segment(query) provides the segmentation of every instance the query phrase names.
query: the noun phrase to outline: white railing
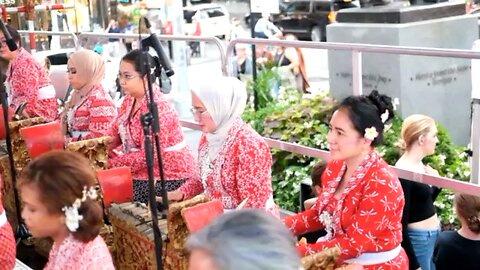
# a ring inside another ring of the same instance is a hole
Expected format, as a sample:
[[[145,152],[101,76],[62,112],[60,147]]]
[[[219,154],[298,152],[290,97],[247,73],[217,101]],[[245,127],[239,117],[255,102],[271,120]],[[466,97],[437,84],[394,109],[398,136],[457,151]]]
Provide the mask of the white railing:
[[[216,45],[218,49],[220,54],[221,66],[222,73],[226,75],[227,74],[226,67],[226,53],[224,44],[216,37],[197,36],[177,35],[156,35],[162,41],[191,41],[206,42],[210,42]],[[81,45],[87,42],[91,38],[100,38],[104,39],[117,38],[139,39],[139,34],[124,34],[102,33],[97,33],[83,32],[78,35],[78,39]],[[146,38],[150,36],[149,34],[141,34],[140,37],[142,38]]]
[[[398,168],[394,166],[390,166],[399,178],[407,179],[413,181],[433,185],[439,187],[445,188],[464,193],[479,196],[480,192],[480,186],[478,185],[449,178],[418,173]],[[271,148],[277,148],[286,151],[311,157],[320,158],[325,161],[330,161],[330,155],[328,151],[316,149],[311,147],[308,147],[297,144],[263,137]],[[198,124],[184,120],[180,120],[182,126],[188,128],[195,130],[202,130]]]
[[[236,44],[240,43],[247,44],[260,44],[274,46],[321,49],[351,51],[352,53],[352,86],[354,95],[360,95],[363,93],[362,74],[362,53],[367,52],[376,53],[395,54],[439,57],[447,57],[471,59],[480,59],[480,52],[469,50],[447,49],[412,47],[389,46],[385,45],[356,44],[344,43],[322,42],[293,41],[262,39],[237,39],[232,41],[227,45],[226,56],[227,69],[228,74],[232,74],[232,63],[231,58]],[[472,101],[472,127],[471,146],[473,151],[470,183],[479,184],[480,178],[479,168],[480,160],[480,143],[477,137],[473,137],[480,135],[480,119],[480,102],[474,98]]]
[[[77,36],[76,34],[72,32],[58,31],[33,31],[23,30],[19,30],[18,33],[22,36],[38,35],[55,36],[65,36],[72,37],[76,50],[77,49],[79,48],[79,44]],[[30,42],[32,42],[32,39],[30,39]]]

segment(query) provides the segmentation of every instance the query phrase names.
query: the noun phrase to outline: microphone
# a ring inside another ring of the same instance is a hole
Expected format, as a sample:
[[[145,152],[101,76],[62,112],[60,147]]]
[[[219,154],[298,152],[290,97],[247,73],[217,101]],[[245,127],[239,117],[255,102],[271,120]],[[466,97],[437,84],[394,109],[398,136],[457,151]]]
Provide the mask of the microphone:
[[[150,45],[155,50],[158,56],[160,63],[164,70],[166,75],[170,77],[174,75],[174,71],[171,66],[169,59],[166,55],[161,44],[160,43],[158,38],[155,33],[152,33],[149,37],[141,41],[142,47],[147,49]],[[146,25],[148,29],[151,25],[147,18],[144,17],[145,25]]]
[[[0,19],[0,29],[4,36],[6,40],[6,43],[10,51],[14,51],[18,49],[18,47],[17,45],[11,36],[4,23],[2,19]]]

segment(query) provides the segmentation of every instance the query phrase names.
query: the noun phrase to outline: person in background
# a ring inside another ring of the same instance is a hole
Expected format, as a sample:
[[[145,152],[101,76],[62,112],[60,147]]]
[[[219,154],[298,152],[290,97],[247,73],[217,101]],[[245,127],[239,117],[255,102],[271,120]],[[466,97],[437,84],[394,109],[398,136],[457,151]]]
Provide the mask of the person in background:
[[[322,191],[321,181],[323,172],[324,172],[327,166],[327,163],[323,161],[320,161],[314,165],[312,169],[311,174],[312,186],[311,184],[312,192],[314,197],[306,200],[304,202],[304,206],[307,210],[313,207],[313,206],[317,200]]]
[[[432,262],[433,249],[440,230],[440,222],[436,214],[434,202],[441,190],[440,188],[432,187],[426,184],[400,179],[405,198],[405,205],[402,220],[402,231],[403,238],[402,245],[408,255],[410,269],[414,269],[431,270],[436,268]],[[399,146],[404,152],[400,159],[396,162],[395,166],[399,168],[420,173],[425,173],[439,176],[438,172],[422,162],[425,157],[434,154],[436,145],[438,143],[436,123],[432,118],[424,115],[416,114],[408,117],[403,121]]]
[[[279,28],[273,24],[270,20],[270,13],[266,12],[263,12],[261,17],[256,23],[254,27],[254,32],[255,36],[253,37],[267,39],[278,38],[282,37],[283,34]]]
[[[189,270],[273,270],[296,270],[301,269],[300,259],[298,255],[295,251],[295,241],[293,236],[283,225],[279,220],[257,209],[243,209],[228,213],[217,218],[210,224],[198,232],[191,235],[187,241],[187,247],[190,251]]]
[[[235,45],[236,52],[236,56],[233,58],[232,63],[233,70],[232,72],[232,76],[236,77],[241,80],[243,81],[244,78],[252,75],[252,59],[249,55],[247,49],[250,47],[246,44],[240,44],[240,43]]]
[[[203,192],[211,199],[216,199],[222,202],[224,209],[230,210],[235,209],[244,203],[245,207],[263,209],[278,216],[278,209],[273,200],[273,194],[271,180],[272,157],[268,146],[263,138],[258,133],[242,120],[241,116],[246,106],[247,98],[246,87],[244,83],[233,77],[218,76],[220,77],[212,77],[195,85],[192,90],[192,114],[201,127],[203,132],[198,149],[199,167],[199,177],[192,178],[177,190],[169,193],[169,200],[178,201],[192,197]]]
[[[274,60],[281,79],[280,84],[286,87],[295,87],[299,92],[303,93],[307,93],[309,86],[306,75],[306,70],[303,55],[303,53],[300,48],[282,46],[278,46],[274,56]],[[294,35],[289,34],[284,36],[284,40],[291,41],[297,40]],[[278,96],[278,89],[274,95],[274,96]]]
[[[303,256],[316,253],[326,248],[339,247],[342,252],[337,263],[356,263],[362,265],[367,270],[393,269],[402,270],[408,269],[408,259],[401,246],[402,236],[401,220],[404,202],[403,193],[399,180],[391,171],[388,165],[374,149],[381,143],[386,123],[394,117],[393,106],[390,97],[380,94],[375,90],[368,95],[351,96],[344,99],[335,109],[330,121],[330,128],[327,138],[329,145],[331,160],[322,176],[322,191],[313,208],[284,219],[285,225],[296,235],[323,229],[326,231],[326,235],[318,239],[316,243],[301,244],[297,248],[299,253]]]
[[[15,109],[24,103],[27,103],[23,111],[23,115],[27,117],[43,117],[47,122],[55,120],[58,114],[58,106],[55,89],[52,85],[48,74],[43,66],[35,60],[33,56],[20,46],[20,36],[16,29],[7,24],[7,30],[18,47],[16,51],[11,51],[6,44],[6,40],[4,34],[0,31],[0,56],[10,61],[6,75],[6,86],[9,97],[9,105]]]
[[[460,220],[461,228],[457,231],[447,231],[441,232],[438,238],[434,249],[433,260],[437,270],[448,270],[452,269],[459,270],[471,270],[479,268],[480,248],[480,197],[456,192],[454,200],[454,205],[458,219]]]
[[[125,166],[130,167],[134,178],[133,183],[134,201],[146,203],[148,199],[148,173],[145,154],[144,133],[140,117],[149,111],[146,98],[147,76],[152,76],[152,82],[156,79],[158,73],[153,74],[147,73],[142,66],[144,64],[142,51],[138,50],[133,50],[122,58],[118,76],[122,89],[126,95],[119,110],[118,115],[113,122],[109,133],[113,140],[109,147],[109,167],[120,167]],[[167,191],[177,190],[186,180],[197,176],[197,166],[195,158],[185,139],[177,112],[161,91],[158,85],[154,82],[153,87],[154,98],[158,109],[160,131],[159,135],[163,167]],[[155,179],[159,179],[159,170],[156,153],[154,153],[155,160],[154,173]],[[155,189],[157,196],[162,194],[161,181],[156,181]],[[154,65],[159,64],[147,53],[149,64]]]
[[[47,237],[53,239],[54,243],[49,255],[48,262],[44,269],[48,270],[67,269],[88,269],[113,270],[114,266],[109,250],[99,233],[103,223],[103,212],[95,191],[96,176],[90,165],[89,161],[83,156],[77,153],[60,150],[56,150],[44,154],[28,163],[27,167],[22,171],[22,175],[17,185],[23,202],[22,217],[31,234],[35,237],[40,238]]]
[[[66,102],[62,116],[62,120],[68,137],[74,139],[89,139],[108,135],[110,127],[117,114],[117,110],[111,97],[107,91],[103,88],[102,83],[105,73],[105,64],[103,58],[98,54],[90,50],[86,50],[82,49],[70,55],[67,66],[68,74],[68,79],[73,90]]]

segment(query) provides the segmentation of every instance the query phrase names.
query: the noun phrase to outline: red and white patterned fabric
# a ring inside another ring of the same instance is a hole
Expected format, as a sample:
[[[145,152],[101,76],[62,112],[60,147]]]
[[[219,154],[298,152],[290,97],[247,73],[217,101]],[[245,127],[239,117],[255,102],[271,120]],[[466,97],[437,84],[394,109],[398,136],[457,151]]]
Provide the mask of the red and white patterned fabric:
[[[45,270],[115,270],[110,253],[107,246],[102,238],[98,236],[92,241],[85,243],[76,239],[70,234],[61,244],[55,242],[50,252],[48,262],[44,269]]]
[[[401,221],[404,202],[403,192],[398,178],[389,170],[388,166],[373,149],[365,158],[349,179],[343,192],[339,199],[333,196],[346,170],[346,165],[344,161],[334,160],[329,163],[322,177],[322,191],[314,207],[298,214],[285,218],[284,222],[296,236],[308,232],[324,229],[328,232],[332,228],[331,234],[321,239],[316,243],[297,246],[299,253],[303,256],[315,253],[327,248],[337,246],[342,250],[340,261],[355,258],[364,253],[385,252],[397,248],[402,240],[402,228]],[[372,270],[387,269],[408,269],[408,259],[402,249],[399,254],[393,259],[384,263],[364,266],[364,269]],[[326,214],[331,218],[325,218]]]
[[[67,113],[67,122],[68,130],[73,137],[77,137],[81,135],[83,139],[89,139],[108,135],[111,125],[117,115],[117,110],[112,99],[102,85],[95,85],[88,93],[78,105],[70,109]]]
[[[49,76],[39,62],[34,59],[32,55],[22,48],[19,48],[17,56],[14,60],[9,63],[6,80],[11,100],[10,105],[15,108],[24,102],[28,102],[25,108],[26,113],[31,117],[40,116],[44,118],[48,121],[52,121],[57,118],[58,110],[58,105],[55,94],[55,91],[51,83]]]
[[[146,99],[145,98],[137,109],[131,113],[135,98],[126,95],[117,117],[112,125],[109,133],[113,140],[111,147],[115,148],[120,145],[120,149],[122,154],[114,156],[109,159],[109,168],[116,167],[126,166],[131,168],[134,179],[143,180],[147,180],[148,177],[145,154],[143,126],[140,121],[140,116],[148,111]],[[160,129],[159,135],[164,174],[166,180],[174,180],[187,179],[193,177],[197,174],[197,167],[195,158],[192,151],[185,141],[184,136],[179,120],[179,116],[173,107],[161,92],[159,88],[155,86],[154,93],[154,98],[157,104],[158,110]],[[155,154],[155,164],[154,168],[155,176],[158,180],[159,174],[157,159]]]
[[[1,193],[0,196],[0,269],[9,269],[7,270],[13,269],[15,264],[16,252],[16,248],[14,236],[12,228],[10,224],[8,223],[5,211],[1,202]],[[0,186],[1,188],[1,181]]]
[[[261,136],[248,125],[238,118],[233,124],[228,133],[224,143],[215,159],[211,162],[208,152],[208,143],[205,134],[201,137],[199,148],[199,162],[200,178],[196,177],[187,181],[180,189],[187,199],[204,191],[212,199],[221,200],[225,209],[234,209],[242,202],[247,199],[245,207],[265,209],[278,217],[278,210],[273,201],[273,196],[271,182],[271,173],[272,159],[269,147]]]

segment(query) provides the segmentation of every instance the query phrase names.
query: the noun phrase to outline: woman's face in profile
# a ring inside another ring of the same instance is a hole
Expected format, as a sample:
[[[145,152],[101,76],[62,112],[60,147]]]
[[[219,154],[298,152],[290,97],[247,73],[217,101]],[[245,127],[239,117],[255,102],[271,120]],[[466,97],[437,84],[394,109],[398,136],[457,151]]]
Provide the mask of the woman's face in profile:
[[[198,98],[196,94],[192,92],[192,108],[191,110],[195,120],[201,127],[202,131],[206,133],[210,133],[216,130],[216,125],[213,119],[210,114],[207,110],[202,101]]]
[[[435,148],[439,141],[437,136],[438,132],[436,127],[437,126],[433,125],[430,127],[430,131],[424,135],[424,142],[422,146],[423,150],[426,155],[431,155],[435,153]]]
[[[330,122],[330,129],[327,136],[331,157],[338,160],[347,160],[351,158],[354,158],[362,153],[366,149],[368,149],[370,142],[363,137],[355,130],[348,114],[345,110],[340,109],[334,112]]]
[[[214,261],[212,256],[207,252],[201,249],[193,249],[190,255],[189,262],[189,270],[219,270]]]

